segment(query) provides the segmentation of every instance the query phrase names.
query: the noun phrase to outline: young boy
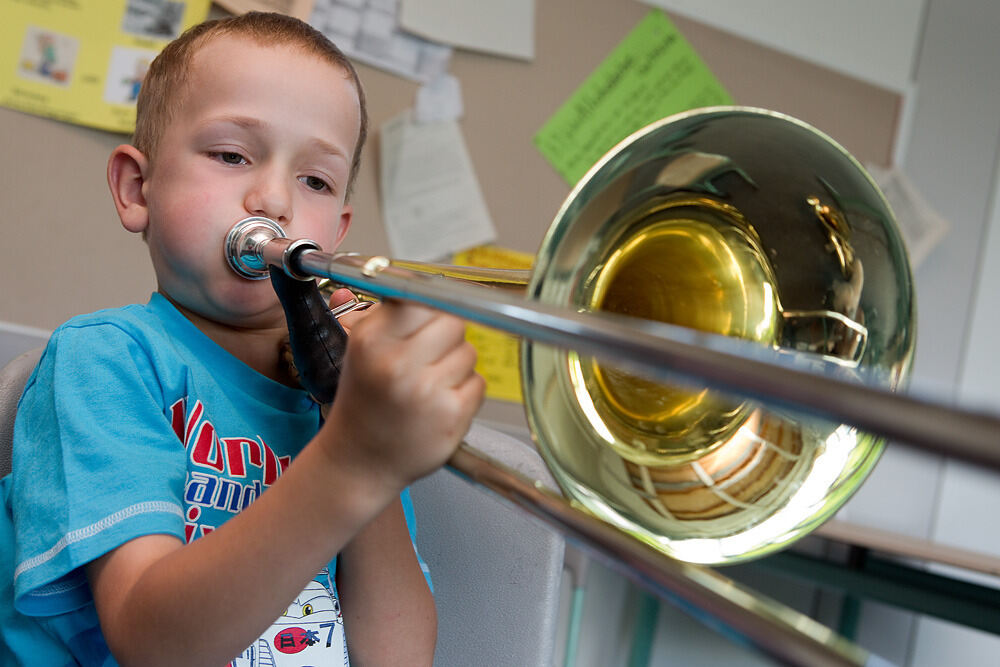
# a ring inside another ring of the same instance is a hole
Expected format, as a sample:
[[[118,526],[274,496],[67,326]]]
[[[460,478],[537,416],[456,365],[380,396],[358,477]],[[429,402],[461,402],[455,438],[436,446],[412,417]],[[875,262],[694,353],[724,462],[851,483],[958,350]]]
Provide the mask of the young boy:
[[[414,306],[388,302],[346,323],[351,330],[338,392],[324,419],[306,393],[293,385],[279,351],[287,333],[282,309],[268,281],[242,280],[227,267],[221,248],[228,228],[252,214],[277,220],[292,238],[310,238],[332,251],[346,235],[353,212],[347,201],[366,130],[363,94],[354,69],[333,45],[305,24],[280,15],[252,14],[197,26],[167,47],[152,65],[141,93],[134,144],[117,147],[109,158],[108,181],[124,228],[145,237],[159,284],[149,303],[74,318],[55,332],[19,404],[13,474],[0,482],[7,512],[0,519],[0,582],[7,587],[0,602],[0,646],[12,664],[235,665],[282,664],[282,656],[304,664],[359,664],[431,664],[436,632],[435,608],[407,530],[401,493],[407,485],[443,464],[467,429],[485,389],[459,320]]]

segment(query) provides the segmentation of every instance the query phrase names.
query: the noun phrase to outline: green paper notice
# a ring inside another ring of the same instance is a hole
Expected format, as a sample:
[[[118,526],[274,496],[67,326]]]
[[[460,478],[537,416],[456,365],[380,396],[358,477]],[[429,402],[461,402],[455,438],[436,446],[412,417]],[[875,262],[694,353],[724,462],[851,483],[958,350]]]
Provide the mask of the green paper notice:
[[[544,125],[534,137],[534,144],[571,186],[610,149],[633,132],[663,117],[694,108],[732,104],[732,99],[698,55],[665,14],[657,10],[647,15]]]

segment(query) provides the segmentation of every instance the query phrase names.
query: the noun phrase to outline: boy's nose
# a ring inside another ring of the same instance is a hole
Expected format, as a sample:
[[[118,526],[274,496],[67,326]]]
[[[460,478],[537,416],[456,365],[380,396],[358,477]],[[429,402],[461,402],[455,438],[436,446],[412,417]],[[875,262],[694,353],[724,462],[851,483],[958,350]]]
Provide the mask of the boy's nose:
[[[269,218],[278,222],[285,222],[291,217],[291,193],[288,186],[280,176],[272,174],[262,174],[254,182],[246,194],[245,207],[248,213]]]

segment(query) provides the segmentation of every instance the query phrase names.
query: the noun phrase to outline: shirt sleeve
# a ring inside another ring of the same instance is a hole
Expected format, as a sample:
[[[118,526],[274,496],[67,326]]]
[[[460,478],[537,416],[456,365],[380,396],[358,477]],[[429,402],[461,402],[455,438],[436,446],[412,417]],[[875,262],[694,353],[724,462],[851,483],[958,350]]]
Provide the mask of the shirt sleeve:
[[[428,566],[421,556],[417,547],[417,523],[408,486],[402,492],[400,497],[405,519],[415,554],[422,572],[430,590],[433,594],[434,590],[433,584]]]
[[[60,329],[54,334],[23,394],[15,422],[12,503],[15,535],[15,605],[23,614],[48,615],[69,611],[88,603],[91,597],[80,567],[137,536],[160,533],[184,538],[182,501],[186,455],[166,416],[162,380],[141,343],[117,325],[102,323]]]

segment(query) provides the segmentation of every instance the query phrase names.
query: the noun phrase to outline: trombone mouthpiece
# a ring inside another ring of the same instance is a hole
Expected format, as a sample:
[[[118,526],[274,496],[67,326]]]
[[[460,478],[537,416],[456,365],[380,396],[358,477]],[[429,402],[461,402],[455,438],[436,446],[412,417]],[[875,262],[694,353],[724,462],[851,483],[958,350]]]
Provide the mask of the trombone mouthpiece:
[[[305,250],[320,250],[319,245],[314,241],[307,239],[289,240],[283,229],[273,220],[263,217],[250,217],[236,223],[227,234],[224,246],[224,252],[228,264],[239,276],[252,280],[260,280],[268,277],[271,264],[278,267],[288,276],[301,281],[312,280],[312,276],[301,271],[298,267],[298,254]]]
[[[260,280],[268,277],[268,265],[263,256],[264,245],[276,238],[286,238],[284,231],[275,221],[264,217],[250,217],[237,222],[228,232],[225,240],[224,249],[227,263],[238,275],[251,280]]]

